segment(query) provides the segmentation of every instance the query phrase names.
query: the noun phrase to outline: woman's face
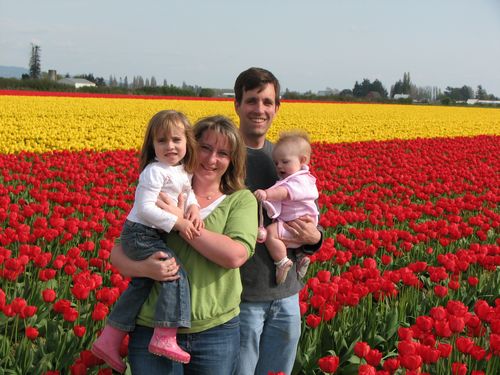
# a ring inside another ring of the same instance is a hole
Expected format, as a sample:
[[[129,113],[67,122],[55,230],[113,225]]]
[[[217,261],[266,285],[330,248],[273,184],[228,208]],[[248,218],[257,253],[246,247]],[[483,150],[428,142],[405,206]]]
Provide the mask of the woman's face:
[[[206,130],[198,141],[198,154],[199,164],[195,172],[196,177],[212,180],[220,181],[222,177],[229,167],[231,160],[231,146],[226,136],[211,130]]]

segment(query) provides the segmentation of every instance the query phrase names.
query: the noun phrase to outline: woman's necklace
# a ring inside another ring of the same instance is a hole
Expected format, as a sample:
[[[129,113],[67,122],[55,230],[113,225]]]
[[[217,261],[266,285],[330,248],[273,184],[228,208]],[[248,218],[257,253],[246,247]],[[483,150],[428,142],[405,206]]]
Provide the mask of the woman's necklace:
[[[208,193],[204,194],[205,195],[195,193],[196,196],[200,198],[206,199],[207,200],[211,200],[222,195],[223,194],[219,191],[215,191],[217,192]]]

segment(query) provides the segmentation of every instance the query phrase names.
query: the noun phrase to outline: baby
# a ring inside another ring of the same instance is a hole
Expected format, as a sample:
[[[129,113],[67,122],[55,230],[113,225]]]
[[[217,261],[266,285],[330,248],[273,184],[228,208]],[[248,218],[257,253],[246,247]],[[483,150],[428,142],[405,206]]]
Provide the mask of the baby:
[[[266,227],[260,242],[264,242],[276,266],[276,283],[281,284],[285,281],[288,273],[293,264],[287,256],[287,248],[297,249],[296,254],[298,262],[297,271],[299,277],[304,277],[310,262],[309,258],[298,249],[303,245],[294,234],[287,230],[284,223],[307,215],[313,218],[315,224],[317,224],[319,212],[316,202],[319,194],[315,183],[316,179],[309,171],[308,165],[310,161],[311,147],[307,134],[302,132],[290,132],[281,135],[273,150],[272,156],[275,163],[277,172],[280,180],[271,187],[265,190],[259,189],[254,192],[257,199],[265,208],[269,217],[274,219],[273,223]]]

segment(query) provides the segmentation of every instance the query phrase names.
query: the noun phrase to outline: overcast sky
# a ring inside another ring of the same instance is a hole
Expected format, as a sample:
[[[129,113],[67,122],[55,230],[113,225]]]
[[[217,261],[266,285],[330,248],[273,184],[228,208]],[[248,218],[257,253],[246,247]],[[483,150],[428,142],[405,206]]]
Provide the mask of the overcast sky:
[[[40,44],[42,70],[56,69],[59,74],[77,74],[90,73],[108,79],[110,75],[131,79],[137,75],[179,85],[183,82],[204,87],[231,88],[238,73],[252,65],[270,69],[280,80],[283,88],[298,91],[353,88],[355,81],[379,79],[388,90],[406,72],[410,72],[412,82],[418,86],[457,87],[467,85],[475,89],[480,84],[490,93],[500,97],[500,0],[291,0],[143,0],[0,0],[0,65],[27,67],[32,43]]]

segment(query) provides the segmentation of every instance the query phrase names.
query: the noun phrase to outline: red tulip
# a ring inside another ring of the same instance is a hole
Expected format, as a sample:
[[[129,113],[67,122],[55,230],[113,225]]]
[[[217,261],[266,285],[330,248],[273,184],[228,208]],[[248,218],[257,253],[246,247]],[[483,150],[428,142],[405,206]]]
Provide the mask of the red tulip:
[[[474,345],[470,351],[470,355],[477,361],[479,361],[485,358],[486,354],[487,354],[485,349],[480,346],[476,345]]]
[[[375,375],[376,373],[376,368],[368,364],[361,364],[358,369],[358,375]]]
[[[354,347],[354,353],[360,358],[365,358],[365,357],[369,352],[371,348],[370,347],[366,342],[357,342]]]
[[[4,291],[0,288],[0,311],[5,306],[6,302],[6,296]]]
[[[29,326],[30,327],[26,327],[25,334],[26,332],[26,337],[31,340],[35,340],[38,337],[39,333],[37,329],[33,327]]]
[[[446,296],[448,292],[448,289],[445,287],[440,285],[436,285],[434,288],[434,292],[438,297],[442,298]]]
[[[400,362],[398,358],[390,358],[384,361],[383,368],[391,373],[391,374],[395,372],[400,366]]]
[[[438,350],[440,351],[441,355],[442,358],[446,358],[450,356],[451,353],[453,348],[450,344],[444,343],[440,343],[438,346]]]
[[[465,364],[456,362],[454,363],[452,363],[452,374],[455,375],[466,375],[467,373],[467,368]]]
[[[321,317],[320,317],[317,315],[313,314],[309,314],[306,318],[306,323],[309,327],[314,328],[316,328],[321,322]]]
[[[42,291],[42,296],[44,301],[48,303],[49,303],[53,302],[56,298],[56,292],[52,289],[46,289]]]
[[[60,313],[64,313],[65,310],[71,307],[71,303],[69,300],[65,299],[61,299],[61,300],[56,301],[53,306],[55,312]]]
[[[401,328],[398,328],[398,336],[399,336],[401,340],[411,340],[413,337],[413,333],[412,329],[403,327],[399,327]]]
[[[320,358],[318,361],[318,365],[321,370],[326,373],[335,373],[338,367],[339,363],[339,357],[331,355]]]
[[[456,340],[455,344],[458,350],[463,353],[468,354],[472,349],[474,345],[474,341],[473,341],[469,338],[464,337],[460,337]]]
[[[92,313],[92,320],[96,321],[103,320],[104,320],[109,312],[109,308],[107,306],[100,302],[98,302],[94,308],[93,312]]]
[[[66,321],[70,322],[74,322],[78,317],[78,312],[75,308],[71,307],[69,307],[65,309],[63,313],[63,319]]]
[[[400,365],[406,369],[411,370],[416,370],[421,367],[422,363],[422,358],[418,355],[409,355],[405,356],[401,356],[399,357],[400,361]]]
[[[452,332],[457,333],[459,333],[463,331],[465,327],[465,323],[463,318],[461,317],[450,316],[449,319],[449,326]]]
[[[71,365],[70,368],[71,375],[86,375],[87,373],[87,369],[85,365],[85,364],[80,361],[78,361],[74,363],[76,364]]]
[[[436,335],[438,336],[448,338],[446,337],[451,337],[452,333],[452,331],[450,328],[448,321],[444,320],[442,321],[435,321],[434,323],[434,327]]]
[[[25,306],[19,314],[22,319],[25,319],[31,317],[37,312],[38,308],[35,306]]]
[[[469,276],[467,280],[469,284],[470,285],[474,287],[478,285],[479,281],[479,279],[477,277]]]
[[[400,341],[398,344],[398,351],[400,356],[412,355],[416,353],[416,346],[415,342],[409,341]]]
[[[329,271],[323,270],[319,270],[321,271],[318,271],[317,275],[316,275],[320,282],[327,282],[330,280],[331,274]]]
[[[379,350],[375,349],[370,349],[368,353],[365,357],[365,359],[367,362],[369,364],[375,367],[379,365],[382,357],[382,353]]]
[[[79,337],[83,337],[85,335],[86,329],[85,327],[80,325],[77,325],[73,327],[73,329],[75,336]]]
[[[86,300],[89,296],[91,290],[90,287],[86,286],[81,283],[76,283],[71,289],[72,294],[78,299],[81,300]]]
[[[18,314],[27,306],[27,303],[25,299],[18,297],[16,297],[11,303],[12,308],[15,313]]]
[[[493,334],[493,332],[490,336],[490,349],[493,355],[500,356],[500,334]]]
[[[416,318],[416,324],[418,328],[422,331],[427,332],[431,331],[433,327],[433,320],[431,317],[425,316],[420,316]]]
[[[432,307],[430,310],[430,316],[435,320],[443,320],[447,318],[447,313],[444,307],[440,306],[436,306],[438,307]]]

